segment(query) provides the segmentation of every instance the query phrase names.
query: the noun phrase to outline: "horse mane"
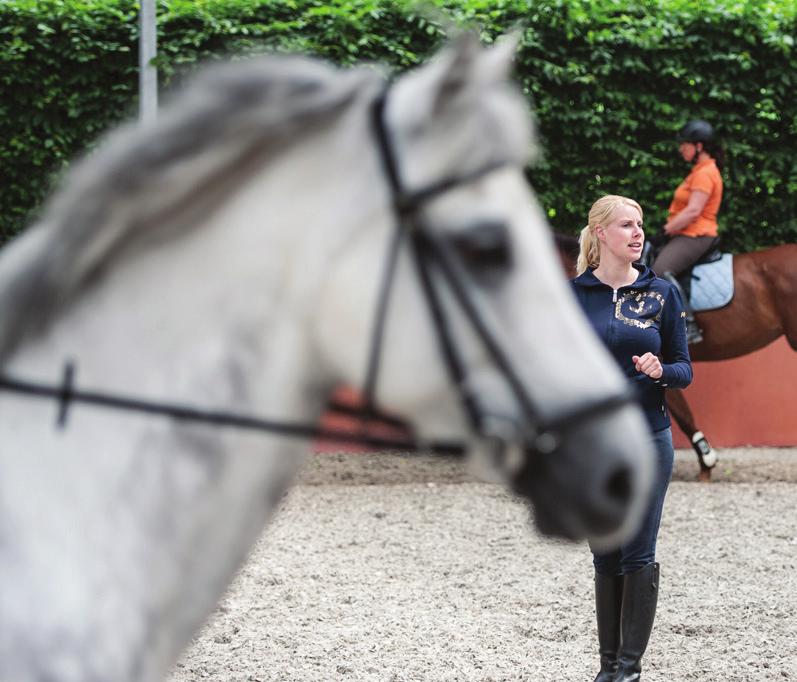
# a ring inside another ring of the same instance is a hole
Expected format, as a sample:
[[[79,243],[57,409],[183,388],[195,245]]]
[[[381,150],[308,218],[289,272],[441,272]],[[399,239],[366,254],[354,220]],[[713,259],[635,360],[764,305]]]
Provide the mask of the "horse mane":
[[[270,164],[302,134],[322,129],[342,115],[359,96],[379,90],[384,78],[374,69],[362,68],[343,71],[304,57],[273,55],[204,69],[188,88],[160,112],[157,121],[148,125],[129,124],[113,132],[100,148],[72,168],[63,187],[47,205],[42,221],[10,247],[0,275],[0,362],[9,356],[23,338],[46,325],[75,297],[133,246],[140,248],[157,244],[191,228],[195,217],[206,215],[223,200],[252,166]]]

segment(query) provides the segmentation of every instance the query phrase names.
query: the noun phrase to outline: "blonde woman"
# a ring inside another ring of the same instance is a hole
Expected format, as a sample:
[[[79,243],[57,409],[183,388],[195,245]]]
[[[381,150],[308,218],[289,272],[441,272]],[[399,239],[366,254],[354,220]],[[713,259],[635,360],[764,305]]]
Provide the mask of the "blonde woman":
[[[672,472],[674,458],[669,418],[664,403],[664,388],[684,388],[691,382],[692,374],[686,339],[684,307],[678,292],[671,283],[656,276],[650,268],[637,263],[644,245],[643,212],[636,200],[608,194],[595,202],[590,210],[588,225],[582,230],[576,277],[572,282],[576,296],[594,328],[632,384],[638,389],[639,400],[648,420],[658,455],[657,475],[646,514],[635,537],[615,551],[605,553],[593,552],[600,667],[596,682],[634,682],[641,679],[641,660],[648,643],[654,620],[658,595],[659,565],[655,560],[656,541],[666,492]]]

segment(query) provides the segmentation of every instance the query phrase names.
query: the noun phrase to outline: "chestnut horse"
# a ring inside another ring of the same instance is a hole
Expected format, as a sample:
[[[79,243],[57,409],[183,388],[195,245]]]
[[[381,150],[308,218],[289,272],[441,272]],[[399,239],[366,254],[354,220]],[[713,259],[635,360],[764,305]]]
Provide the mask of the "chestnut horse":
[[[759,251],[734,255],[733,262],[734,295],[730,302],[722,308],[694,313],[703,334],[703,341],[688,347],[692,361],[720,361],[742,356],[762,348],[784,335],[792,349],[797,350],[797,244],[786,244]],[[697,454],[700,466],[699,481],[709,481],[716,457],[706,438],[696,425],[693,414],[682,391],[670,388],[667,392],[667,404],[673,418],[692,444]],[[578,247],[577,239],[570,235],[556,234],[556,241],[563,268],[569,277],[574,276]]]

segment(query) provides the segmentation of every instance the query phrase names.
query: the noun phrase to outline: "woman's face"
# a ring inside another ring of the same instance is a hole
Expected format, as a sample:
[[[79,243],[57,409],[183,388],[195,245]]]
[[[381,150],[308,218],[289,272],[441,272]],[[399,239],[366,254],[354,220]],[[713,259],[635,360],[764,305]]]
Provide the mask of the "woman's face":
[[[617,260],[624,262],[632,263],[640,258],[644,242],[643,221],[640,213],[635,207],[627,205],[619,205],[605,225],[599,225],[596,232],[601,242],[601,260],[607,251]]]
[[[679,146],[679,151],[682,157],[686,162],[690,163],[694,160],[695,156],[698,152],[696,144],[689,142],[681,142]]]

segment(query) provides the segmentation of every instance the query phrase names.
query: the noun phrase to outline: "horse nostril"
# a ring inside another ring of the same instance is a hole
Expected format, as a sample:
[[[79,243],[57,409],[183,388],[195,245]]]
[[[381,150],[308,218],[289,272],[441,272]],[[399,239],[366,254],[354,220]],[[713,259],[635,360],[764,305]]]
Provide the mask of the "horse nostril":
[[[605,491],[609,499],[614,500],[625,506],[630,501],[632,491],[630,470],[626,467],[622,467],[610,475],[606,481],[605,486]]]

